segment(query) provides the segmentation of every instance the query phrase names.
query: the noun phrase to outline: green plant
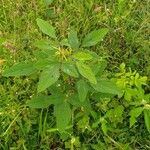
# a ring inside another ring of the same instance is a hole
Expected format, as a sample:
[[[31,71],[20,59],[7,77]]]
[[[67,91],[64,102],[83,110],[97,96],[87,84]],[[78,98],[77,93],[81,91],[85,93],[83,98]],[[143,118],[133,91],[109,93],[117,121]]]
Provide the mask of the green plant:
[[[104,28],[92,31],[84,37],[81,41],[78,39],[77,32],[73,30],[69,31],[68,38],[59,41],[56,35],[56,31],[54,27],[47,22],[41,19],[37,19],[37,23],[39,27],[42,32],[50,37],[50,39],[41,40],[34,43],[35,46],[41,49],[40,51],[35,51],[35,61],[29,62],[23,62],[16,64],[10,68],[6,69],[2,75],[7,77],[12,76],[17,76],[29,75],[33,74],[40,73],[40,75],[37,90],[37,96],[34,96],[33,99],[28,101],[27,105],[33,108],[45,108],[51,105],[54,105],[54,115],[56,118],[56,131],[63,133],[67,132],[64,130],[69,130],[73,125],[74,119],[73,121],[74,112],[80,108],[81,108],[80,112],[81,111],[88,113],[91,111],[90,97],[95,93],[105,93],[115,95],[119,95],[120,91],[114,82],[101,76],[105,68],[106,64],[105,60],[94,52],[87,50],[90,47],[95,45],[104,38],[104,36],[108,33],[108,29]]]
[[[147,77],[145,76],[141,76],[135,71],[133,72],[129,67],[129,71],[127,72],[125,68],[125,64],[123,62],[120,66],[120,73],[118,73],[116,74],[117,80],[117,82],[116,82],[118,86],[122,91],[122,95],[124,98],[123,105],[130,108],[129,117],[130,115],[130,127],[131,127],[135,124],[137,119],[142,113],[143,111],[144,115],[145,124],[146,126],[148,131],[150,132],[150,121],[149,117],[150,113],[150,104],[149,106],[150,98],[150,94],[146,94],[144,88],[147,84]]]

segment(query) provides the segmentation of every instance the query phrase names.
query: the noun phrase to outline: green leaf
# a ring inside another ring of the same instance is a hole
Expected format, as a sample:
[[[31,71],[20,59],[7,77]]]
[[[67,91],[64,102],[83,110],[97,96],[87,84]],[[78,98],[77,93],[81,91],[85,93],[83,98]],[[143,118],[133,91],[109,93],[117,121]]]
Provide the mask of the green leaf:
[[[65,129],[68,125],[71,120],[71,113],[70,104],[66,102],[61,103],[63,104],[55,105],[54,108],[54,113],[56,117],[56,121],[57,127],[59,130],[65,130]]]
[[[90,83],[96,84],[97,82],[97,81],[94,74],[89,66],[83,63],[79,62],[76,63],[76,64],[80,74],[84,77],[89,80]]]
[[[92,55],[86,52],[78,52],[74,54],[73,57],[78,60],[84,61],[87,60],[91,60],[93,58]]]
[[[40,95],[42,96],[38,96],[31,99],[32,100],[27,101],[27,106],[28,106],[32,108],[47,108],[49,105],[54,104],[54,105],[62,103],[62,99],[61,101],[62,96],[58,95],[54,95],[48,96]]]
[[[104,71],[107,66],[107,62],[105,61],[94,61],[96,62],[92,62],[91,61],[90,66],[92,69],[95,75],[100,76],[102,75]]]
[[[77,32],[73,30],[69,32],[68,37],[68,41],[72,49],[78,50],[79,48],[79,44],[80,46],[79,40],[77,34]]]
[[[146,109],[144,111],[144,118],[146,127],[149,133],[150,133],[150,110]]]
[[[64,39],[60,42],[61,46],[66,46],[70,48],[70,43],[69,45],[68,39]]]
[[[76,68],[74,64],[67,63],[63,63],[62,66],[62,68],[61,68],[63,72],[69,75],[70,76],[74,77],[78,77],[79,75]]]
[[[27,63],[29,64],[22,62],[17,64],[16,64],[13,66],[9,68],[4,71],[3,76],[9,77],[10,76],[16,76],[19,77],[17,76],[29,75],[37,71],[36,68],[35,69],[32,63]]]
[[[53,49],[51,46],[50,41],[46,40],[39,40],[35,42],[34,41],[33,46],[34,46],[40,49]]]
[[[88,98],[86,101],[82,102],[79,100],[79,98],[78,94],[73,94],[75,95],[71,95],[70,98],[69,96],[67,101],[72,105],[75,107],[80,108],[82,108],[82,112],[83,111],[89,114],[92,110],[90,101],[89,100]]]
[[[103,93],[107,93],[117,95],[119,95],[121,92],[118,88],[115,83],[107,79],[99,79],[97,82],[97,84],[92,84],[92,87],[97,91]]]
[[[130,117],[131,115],[130,120],[130,129],[136,122],[136,118],[139,117],[143,110],[143,107],[136,107],[138,108],[133,108],[129,113]]]
[[[48,6],[54,1],[52,0],[44,0],[45,5]]]
[[[79,80],[77,83],[77,88],[79,99],[81,102],[84,102],[87,96],[88,92],[88,87],[87,83],[83,80]]]
[[[101,29],[95,30],[91,32],[87,35],[85,37],[83,40],[82,45],[82,47],[87,47],[95,45],[100,41],[102,41],[102,40],[107,33],[108,33],[108,29],[107,28],[103,28]]]
[[[50,37],[55,39],[56,37],[55,32],[55,28],[48,23],[48,22],[43,20],[39,18],[36,19],[37,23],[37,24],[42,32],[47,35],[50,36]]]
[[[51,61],[47,59],[43,59],[45,60],[41,60],[37,61],[34,65],[36,69],[37,68],[39,70],[44,70],[45,68],[49,68],[47,67],[55,64],[57,63],[52,61]]]
[[[42,92],[43,91],[50,86],[55,83],[58,79],[60,75],[59,70],[59,65],[54,65],[50,66],[49,68],[47,68],[44,70],[43,71],[41,74],[38,85],[38,92]]]

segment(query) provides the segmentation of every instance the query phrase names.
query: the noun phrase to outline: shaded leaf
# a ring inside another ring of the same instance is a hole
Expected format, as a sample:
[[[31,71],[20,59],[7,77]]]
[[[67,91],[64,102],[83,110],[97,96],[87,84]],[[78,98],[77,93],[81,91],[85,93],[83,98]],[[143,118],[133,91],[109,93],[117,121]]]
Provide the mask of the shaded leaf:
[[[149,133],[150,133],[150,110],[146,109],[144,111],[144,115],[145,125]]]
[[[27,102],[27,106],[31,107],[32,108],[45,108],[52,104],[54,104],[54,105],[62,103],[62,96],[58,95],[55,95],[47,96],[42,95],[40,96],[35,97],[28,101]]]
[[[100,76],[102,75],[104,71],[107,66],[107,62],[105,61],[99,61],[97,62],[98,61],[90,63],[90,67],[91,67],[95,75]]]
[[[134,108],[129,112],[130,118],[130,127],[132,127],[136,122],[137,117],[139,117],[143,110],[143,107],[136,107],[138,108]]]
[[[61,130],[65,130],[65,129],[69,123],[71,119],[71,113],[70,104],[66,102],[61,103],[63,104],[55,105],[54,108],[54,113],[56,117],[56,124],[58,129]]]
[[[84,111],[89,114],[91,111],[92,110],[90,101],[89,100],[88,98],[86,101],[82,102],[79,100],[79,96],[76,94],[73,95],[68,98],[68,102],[72,105],[78,108],[81,107],[82,109],[82,111]]]

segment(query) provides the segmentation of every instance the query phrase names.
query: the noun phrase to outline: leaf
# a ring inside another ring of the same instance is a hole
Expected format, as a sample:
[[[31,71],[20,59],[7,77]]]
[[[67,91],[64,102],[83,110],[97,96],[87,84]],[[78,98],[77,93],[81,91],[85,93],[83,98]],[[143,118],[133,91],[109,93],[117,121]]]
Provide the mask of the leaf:
[[[68,41],[72,49],[78,50],[79,48],[79,44],[80,46],[79,40],[77,34],[77,32],[73,30],[69,32],[68,37]]]
[[[146,127],[149,133],[150,133],[150,110],[146,109],[144,111],[144,118]]]
[[[90,63],[90,67],[91,67],[95,75],[101,76],[102,75],[104,71],[107,66],[107,62],[105,61],[95,61],[97,62],[92,62]]]
[[[107,93],[117,95],[119,95],[121,91],[119,90],[115,83],[107,79],[99,79],[97,82],[97,84],[92,84],[92,87],[97,91],[103,93]]]
[[[88,87],[87,83],[83,80],[79,80],[77,83],[77,88],[79,99],[81,102],[84,102],[88,93]]]
[[[64,39],[60,42],[61,46],[66,46],[70,48],[70,44],[68,43],[68,39]]]
[[[56,39],[55,30],[55,28],[48,23],[48,22],[43,20],[39,18],[36,19],[37,23],[37,24],[42,32],[47,35],[51,37],[52,38]]]
[[[29,64],[22,62],[17,64],[16,64],[13,66],[9,68],[4,71],[3,76],[9,77],[10,76],[16,76],[16,77],[25,75],[29,75],[37,71],[36,68],[35,69],[32,63],[27,63]]]
[[[45,60],[41,60],[37,61],[34,65],[36,69],[37,68],[39,70],[44,70],[45,68],[49,68],[47,67],[55,64],[57,63],[55,62],[53,62],[47,59],[43,59]]]
[[[130,117],[131,115],[130,120],[130,129],[136,122],[136,118],[139,117],[143,110],[143,107],[136,107],[138,108],[133,108],[129,113]]]
[[[50,41],[46,40],[41,40],[34,42],[34,44],[33,45],[38,48],[41,49],[52,49],[51,44],[50,46]]]
[[[82,102],[79,100],[79,96],[77,94],[73,94],[75,95],[71,95],[70,98],[69,96],[67,101],[72,105],[75,107],[80,108],[81,106],[82,110],[83,111],[89,114],[89,112],[90,114],[92,110],[91,105],[91,103],[88,98],[86,101]]]
[[[87,60],[91,60],[93,58],[92,55],[88,54],[90,53],[84,52],[78,52],[74,54],[73,57],[78,60],[84,61]]]
[[[56,117],[56,121],[57,127],[59,130],[65,130],[65,129],[69,123],[71,119],[71,113],[70,104],[66,102],[61,103],[63,104],[55,105],[54,108],[54,113]]]
[[[28,101],[27,102],[27,106],[31,107],[32,108],[47,108],[49,105],[54,104],[56,104],[54,105],[62,103],[61,98],[63,97],[59,95],[55,95],[47,96],[42,95],[40,96],[34,97],[34,98]]]
[[[44,70],[43,71],[41,74],[38,85],[38,93],[43,91],[50,86],[55,83],[58,79],[60,75],[59,70],[59,66],[57,65],[53,65],[51,66],[48,68],[47,68]]]
[[[109,30],[107,28],[103,28],[101,29],[95,30],[91,32],[87,35],[85,37],[83,40],[82,45],[82,47],[87,47],[95,45],[100,41],[102,41],[102,40],[106,34],[107,34]]]
[[[53,1],[54,0],[44,0],[46,6],[49,6]]]
[[[89,82],[93,83],[91,84],[96,84],[97,82],[97,81],[94,74],[89,66],[83,63],[79,62],[76,63],[76,64],[80,74],[84,77],[89,80]]]
[[[74,77],[78,77],[79,75],[76,68],[74,64],[67,63],[63,63],[62,66],[62,68],[61,68],[63,72],[69,75],[70,76]]]
[[[114,123],[114,125],[117,125],[119,122],[122,123],[123,119],[124,107],[121,105],[117,105],[119,106],[115,105],[115,108],[109,109],[106,113],[105,117],[108,117],[110,121]]]

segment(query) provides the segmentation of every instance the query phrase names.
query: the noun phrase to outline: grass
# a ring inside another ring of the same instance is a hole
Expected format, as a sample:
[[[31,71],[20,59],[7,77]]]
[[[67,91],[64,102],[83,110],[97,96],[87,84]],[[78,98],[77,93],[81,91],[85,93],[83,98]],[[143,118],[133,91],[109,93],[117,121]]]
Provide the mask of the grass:
[[[104,41],[97,46],[92,48],[92,50],[97,52],[108,59],[108,64],[107,69],[115,73],[120,63],[124,62],[133,69],[137,70],[141,73],[150,77],[150,35],[150,1],[148,0],[111,0],[113,1],[105,0],[56,0],[49,5],[42,0],[37,1],[35,0],[30,1],[28,0],[0,0],[0,60],[4,59],[5,61],[2,65],[0,62],[0,74],[4,68],[6,68],[16,62],[31,60],[35,49],[33,42],[37,39],[41,39],[43,36],[38,30],[36,23],[36,18],[42,18],[51,22],[57,29],[57,33],[61,39],[67,35],[67,31],[71,28],[77,29],[79,37],[84,37],[86,33],[98,28],[105,27],[109,28],[109,33]],[[43,150],[56,149],[64,149],[64,143],[60,140],[55,132],[47,132],[47,129],[52,128],[55,123],[51,111],[52,108],[41,110],[30,109],[25,106],[26,102],[36,92],[35,83],[38,81],[36,75],[29,78],[25,77],[19,78],[5,78],[0,75],[0,145],[0,149],[5,150],[33,150],[39,149]],[[83,149],[92,149],[91,145],[99,147],[104,147],[104,149],[123,149],[122,147],[129,149],[150,149],[149,141],[150,137],[146,131],[142,121],[136,126],[129,131],[125,124],[122,131],[118,131],[116,130],[112,136],[106,139],[102,134],[100,129],[94,130],[91,133],[89,129],[82,134],[80,127],[74,135],[76,137],[82,137],[81,141]],[[49,4],[51,0],[46,0]],[[105,141],[106,145],[101,143]]]

